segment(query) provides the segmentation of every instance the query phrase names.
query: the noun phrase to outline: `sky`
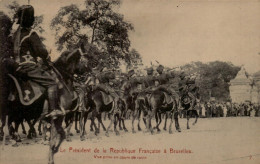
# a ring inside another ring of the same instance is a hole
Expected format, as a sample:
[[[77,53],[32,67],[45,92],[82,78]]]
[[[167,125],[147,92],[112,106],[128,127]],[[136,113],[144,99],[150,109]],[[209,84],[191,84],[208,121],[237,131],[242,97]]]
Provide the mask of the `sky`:
[[[260,0],[248,0],[244,2],[240,0],[147,0],[122,0],[122,4],[118,10],[118,12],[123,14],[126,21],[132,23],[135,29],[129,33],[132,48],[134,48],[142,55],[144,64],[148,65],[156,60],[161,64],[172,67],[179,66],[192,61],[197,61],[208,62],[217,60],[224,61],[229,61],[238,66],[244,65],[245,69],[251,74],[260,70]],[[35,9],[35,15],[44,15],[44,27],[46,27],[46,31],[43,35],[47,38],[45,44],[53,50],[51,55],[55,58],[58,56],[54,46],[55,39],[53,33],[49,28],[50,21],[57,13],[59,8],[72,3],[83,4],[84,0],[30,0]],[[12,1],[8,0],[0,0],[0,10],[4,10],[4,6]],[[27,4],[27,0],[16,0],[21,4]]]

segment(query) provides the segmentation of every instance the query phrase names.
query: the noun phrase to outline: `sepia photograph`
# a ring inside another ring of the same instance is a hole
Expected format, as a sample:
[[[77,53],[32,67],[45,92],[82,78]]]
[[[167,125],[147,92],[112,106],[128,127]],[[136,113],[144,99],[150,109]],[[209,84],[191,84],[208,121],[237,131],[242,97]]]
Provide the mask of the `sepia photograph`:
[[[157,164],[161,163],[170,164],[260,164],[260,158],[260,0],[254,0],[53,0],[0,0],[0,164]]]

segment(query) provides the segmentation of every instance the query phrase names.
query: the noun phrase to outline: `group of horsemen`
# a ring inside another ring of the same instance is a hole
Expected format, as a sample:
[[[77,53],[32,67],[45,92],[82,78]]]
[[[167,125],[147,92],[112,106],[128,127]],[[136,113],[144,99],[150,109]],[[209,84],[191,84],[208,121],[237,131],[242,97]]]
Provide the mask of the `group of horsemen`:
[[[85,86],[91,86],[92,90],[99,89],[108,95],[112,96],[114,101],[114,108],[119,107],[117,102],[121,99],[124,103],[125,109],[129,109],[129,104],[127,101],[128,97],[138,97],[138,95],[146,95],[148,97],[155,90],[163,92],[173,101],[177,103],[176,105],[181,105],[180,102],[183,96],[186,95],[190,98],[190,109],[194,108],[196,101],[196,94],[195,94],[197,87],[195,83],[195,80],[185,76],[184,71],[178,74],[174,71],[165,71],[164,65],[159,65],[156,69],[156,73],[152,66],[146,69],[146,76],[141,75],[133,69],[124,74],[119,71],[121,70],[116,71],[111,69],[111,70],[104,68],[98,71],[93,71],[96,73],[92,73],[82,76],[75,75],[74,85],[79,97],[80,107],[80,111],[85,111],[89,110],[85,108],[84,100],[86,93]],[[173,109],[177,106],[173,106]],[[114,110],[119,110],[118,108]]]
[[[85,111],[87,110],[84,103],[84,96],[86,95],[84,87],[91,84],[93,88],[97,87],[107,94],[113,96],[114,108],[117,108],[117,103],[120,99],[126,102],[125,97],[126,94],[132,95],[133,94],[145,93],[149,94],[156,89],[166,93],[178,102],[183,95],[188,95],[191,100],[191,109],[194,106],[196,99],[194,92],[195,87],[195,80],[186,77],[184,72],[177,74],[173,71],[165,71],[164,66],[159,65],[156,70],[159,75],[154,75],[155,70],[151,67],[147,69],[147,76],[140,76],[136,75],[135,71],[131,70],[124,75],[119,76],[116,72],[103,67],[103,68],[86,73],[86,76],[75,75],[74,84],[76,92],[78,93],[80,110]],[[10,53],[9,57],[2,60],[5,65],[12,65],[15,71],[14,75],[28,79],[38,84],[46,89],[48,97],[49,107],[49,111],[43,111],[43,115],[51,114],[53,112],[58,110],[58,89],[57,78],[53,73],[52,68],[50,65],[50,58],[48,52],[37,33],[32,28],[34,21],[34,8],[30,5],[23,5],[18,10],[16,15],[18,27],[10,36],[13,51]],[[40,58],[42,62],[39,62],[38,58]]]

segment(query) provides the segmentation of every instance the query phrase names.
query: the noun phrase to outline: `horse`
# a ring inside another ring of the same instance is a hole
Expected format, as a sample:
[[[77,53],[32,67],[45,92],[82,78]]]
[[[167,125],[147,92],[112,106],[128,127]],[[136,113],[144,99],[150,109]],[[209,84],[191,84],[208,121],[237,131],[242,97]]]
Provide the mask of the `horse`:
[[[85,103],[87,111],[86,112],[82,112],[82,116],[80,119],[80,138],[82,141],[85,140],[86,130],[85,132],[85,127],[88,117],[89,113],[92,113],[91,120],[91,124],[93,124],[95,128],[95,134],[96,136],[99,132],[99,130],[94,122],[95,118],[97,118],[99,123],[103,125],[102,119],[101,118],[101,114],[104,112],[108,113],[111,115],[110,120],[111,118],[108,128],[103,127],[106,131],[105,135],[108,137],[109,135],[109,131],[113,122],[114,122],[114,133],[115,131],[116,135],[119,135],[119,131],[117,130],[116,126],[118,122],[118,111],[114,110],[114,101],[111,102],[107,104],[104,103],[104,100],[102,94],[107,94],[105,93],[101,93],[104,92],[101,88],[97,87],[92,90],[88,90],[87,98],[87,103]],[[96,78],[92,78],[93,80]]]
[[[71,75],[77,72],[82,72],[85,65],[81,62],[82,54],[81,50],[78,49],[72,52],[67,51],[61,54],[61,55],[54,63],[50,63],[50,67],[55,71],[59,78],[61,83],[58,91],[59,99],[59,106],[61,110],[57,112],[56,119],[46,118],[46,121],[49,121],[51,125],[50,141],[49,146],[49,154],[48,163],[53,164],[54,162],[54,154],[58,152],[59,147],[65,138],[65,133],[62,127],[62,122],[65,114],[70,112],[72,105],[74,97],[72,87],[72,80]],[[46,90],[44,93],[30,105],[24,105],[20,102],[19,98],[12,101],[7,102],[9,107],[8,109],[8,115],[9,119],[8,126],[13,122],[15,123],[15,133],[16,141],[21,139],[18,133],[18,127],[24,118],[28,123],[32,120],[36,120],[40,117],[42,112],[44,108],[48,108],[48,104]]]
[[[178,121],[177,102],[176,103],[175,99],[170,103],[165,103],[165,98],[166,100],[165,93],[158,88],[153,91],[152,90],[150,97],[149,95],[147,99],[149,104],[146,124],[147,130],[149,133],[150,131],[152,135],[154,133],[153,129],[157,129],[157,132],[160,132],[160,130],[159,126],[161,122],[161,114],[166,112],[170,112],[171,116],[171,121],[169,127],[169,133],[172,134],[172,128],[173,118],[175,121],[176,130],[180,131],[180,129]],[[154,127],[152,127],[151,119],[155,116],[156,120],[156,126]]]
[[[195,108],[197,101],[194,102],[194,105],[192,105],[191,97],[190,97],[188,93],[186,93],[182,95],[180,99],[180,103],[179,103],[181,107],[182,107],[184,112],[186,112],[187,122],[187,129],[190,129],[189,122],[190,116],[191,118],[194,114],[195,116],[195,121],[193,123],[194,126],[197,122],[199,116],[197,110]],[[199,94],[195,92],[195,95]]]

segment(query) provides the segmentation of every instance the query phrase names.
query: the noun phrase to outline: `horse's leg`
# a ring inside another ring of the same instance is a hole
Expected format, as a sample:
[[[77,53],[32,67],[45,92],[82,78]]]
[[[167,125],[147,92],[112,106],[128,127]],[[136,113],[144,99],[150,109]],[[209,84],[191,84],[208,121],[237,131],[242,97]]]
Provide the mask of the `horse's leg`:
[[[193,124],[194,126],[196,124],[199,116],[197,110],[192,111],[194,112],[195,116],[195,120]]]
[[[138,112],[138,122],[137,127],[138,125],[138,131],[141,131],[142,130],[140,126],[140,123],[142,111],[140,109]]]
[[[51,135],[50,142],[49,147],[50,145],[49,158],[49,164],[54,164],[54,154],[57,153],[59,148],[61,144],[65,138],[66,137],[64,129],[62,128],[62,124],[63,118],[61,117],[59,118],[55,119],[57,120],[52,120],[51,123]]]
[[[119,118],[119,114],[115,114],[114,127],[114,133],[115,131],[116,135],[119,135],[119,131],[117,129],[117,125]]]
[[[132,111],[132,133],[136,133],[136,131],[134,129],[134,122],[137,114],[137,110],[133,110],[135,111]]]
[[[178,118],[179,112],[174,112],[174,117],[176,130],[179,132],[181,132],[181,130],[179,124]]]
[[[27,134],[25,128],[24,123],[23,125],[23,120],[21,123],[22,129],[22,133],[26,135]]]
[[[85,127],[88,117],[88,112],[86,112],[82,111],[80,114],[79,127],[80,125],[80,140],[83,141],[85,140],[86,130],[85,132]]]
[[[106,131],[106,128],[102,120],[102,118],[100,114],[100,119],[99,123],[100,123],[103,129],[103,131]]]
[[[152,128],[154,129],[157,129],[158,124],[159,120],[158,121],[159,117],[158,119],[159,113],[157,111],[155,114],[156,126]]]
[[[14,134],[15,139],[14,137],[15,140],[15,143],[11,146],[16,147],[18,146],[17,142],[21,142],[21,138],[18,132],[18,129],[21,122],[17,122],[17,120],[15,123]]]
[[[128,130],[125,125],[125,120],[124,119],[120,119],[122,120],[123,128],[125,132],[128,132]]]
[[[108,133],[111,127],[112,123],[113,123],[115,118],[115,115],[114,110],[112,114],[110,117],[111,121],[110,119],[110,123],[106,131],[106,134],[104,134],[108,137],[109,137],[109,133]],[[113,104],[113,106],[114,106],[114,105]]]
[[[166,132],[167,128],[166,128],[168,115],[166,112],[165,114],[165,119],[164,128],[163,128]]]
[[[95,130],[95,134],[96,136],[99,132],[99,130],[96,125],[94,121],[95,121],[96,115],[97,114],[94,110],[92,113],[91,122],[91,126],[94,126]]]
[[[42,121],[40,119],[38,126],[38,130],[40,137],[42,134],[41,128],[42,124]]]
[[[162,121],[162,118],[160,113],[158,113],[159,121],[159,122],[156,127],[157,127],[157,132],[160,132],[161,131],[159,127]]]
[[[118,120],[119,124],[119,130],[123,130],[122,125],[121,127],[122,119],[123,118],[119,118],[119,122]]]
[[[190,114],[190,110],[188,110],[186,111],[187,123],[187,129],[190,129],[189,124]]]
[[[66,133],[66,140],[67,142],[71,142],[72,141],[70,136],[70,134],[71,136],[70,131],[73,121],[72,122],[73,118],[73,113],[69,113],[71,114],[67,114],[65,117],[65,119],[66,129],[65,127]]]
[[[78,128],[78,122],[81,117],[82,113],[83,113],[83,111],[81,112],[76,112],[75,115],[75,127],[76,133],[80,133],[80,130]],[[79,117],[80,117],[80,118],[79,119]]]
[[[43,126],[43,130],[42,141],[43,139],[42,144],[47,145],[49,142],[49,137],[51,137],[47,135],[48,131],[49,130],[47,126],[47,122],[43,120],[42,119],[41,123]]]

